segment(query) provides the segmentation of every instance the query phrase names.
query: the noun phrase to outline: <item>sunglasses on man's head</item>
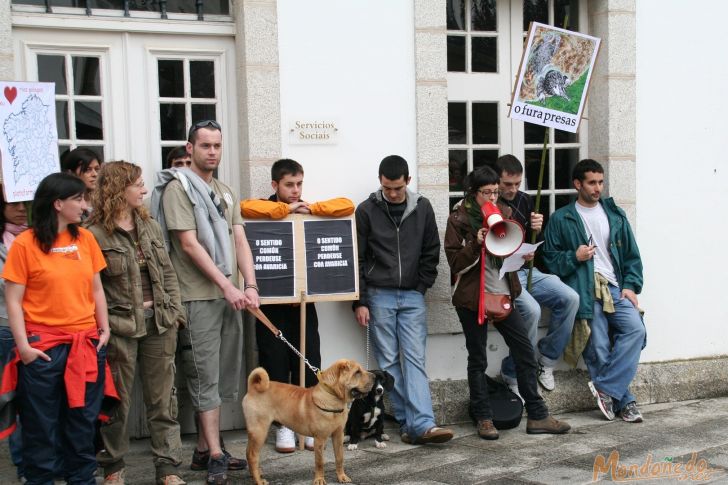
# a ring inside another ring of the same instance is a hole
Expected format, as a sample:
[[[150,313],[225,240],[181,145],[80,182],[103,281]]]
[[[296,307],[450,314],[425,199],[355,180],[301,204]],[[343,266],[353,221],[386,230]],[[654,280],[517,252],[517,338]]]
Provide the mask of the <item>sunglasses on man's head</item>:
[[[221,130],[221,125],[217,121],[213,120],[202,120],[193,124],[190,128],[188,134],[188,141],[190,140],[193,134],[198,130],[202,128],[210,127],[216,130]]]

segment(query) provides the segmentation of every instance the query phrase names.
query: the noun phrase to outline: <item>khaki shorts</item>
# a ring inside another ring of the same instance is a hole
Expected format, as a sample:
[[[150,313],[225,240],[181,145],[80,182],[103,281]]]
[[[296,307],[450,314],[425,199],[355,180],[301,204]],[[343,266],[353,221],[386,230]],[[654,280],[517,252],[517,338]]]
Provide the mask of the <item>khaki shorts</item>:
[[[186,382],[193,406],[196,411],[207,411],[219,407],[223,401],[227,402],[238,400],[239,387],[243,353],[242,312],[232,309],[225,299],[184,302],[188,319],[187,325],[179,330],[179,347],[181,355],[181,362],[186,378]]]

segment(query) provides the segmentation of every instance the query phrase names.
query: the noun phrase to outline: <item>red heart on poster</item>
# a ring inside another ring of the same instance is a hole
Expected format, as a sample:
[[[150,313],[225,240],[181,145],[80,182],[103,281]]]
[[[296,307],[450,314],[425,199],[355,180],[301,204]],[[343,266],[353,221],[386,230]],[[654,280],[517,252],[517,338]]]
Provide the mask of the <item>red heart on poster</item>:
[[[17,96],[17,91],[16,87],[14,87],[6,86],[4,89],[4,93],[5,97],[9,102],[11,105]]]

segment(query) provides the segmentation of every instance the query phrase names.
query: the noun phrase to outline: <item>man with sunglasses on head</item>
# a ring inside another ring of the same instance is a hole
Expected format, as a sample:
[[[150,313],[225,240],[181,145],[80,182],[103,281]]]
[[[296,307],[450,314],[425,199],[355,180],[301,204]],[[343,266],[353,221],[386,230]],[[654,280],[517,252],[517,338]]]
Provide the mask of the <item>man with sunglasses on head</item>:
[[[219,434],[221,401],[239,401],[238,392],[243,353],[241,309],[260,306],[254,271],[252,254],[244,233],[243,223],[237,204],[239,199],[232,189],[212,176],[220,163],[222,151],[221,126],[214,119],[194,123],[189,131],[186,147],[192,161],[190,168],[160,171],[157,190],[166,183],[161,199],[161,216],[169,233],[171,259],[179,280],[181,296],[187,312],[187,325],[179,331],[179,345],[189,393],[196,412],[195,419],[198,426],[198,440],[191,464],[193,470],[208,469],[207,484],[228,484],[227,470],[245,469],[245,460],[233,457],[225,450]],[[239,290],[238,271],[242,273],[244,280],[244,291]],[[157,207],[153,199],[152,208]]]

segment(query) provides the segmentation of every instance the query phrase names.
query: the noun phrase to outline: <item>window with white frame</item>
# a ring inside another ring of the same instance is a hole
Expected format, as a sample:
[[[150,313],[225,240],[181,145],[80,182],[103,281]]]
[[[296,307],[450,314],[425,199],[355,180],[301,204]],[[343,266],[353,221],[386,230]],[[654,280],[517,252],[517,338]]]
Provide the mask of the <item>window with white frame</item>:
[[[59,153],[81,146],[91,149],[98,154],[101,161],[105,158],[107,141],[105,135],[104,112],[104,96],[101,77],[103,60],[102,56],[65,53],[37,53],[36,57],[38,80],[42,82],[54,82],[56,91],[55,95]]]
[[[451,206],[463,197],[462,179],[469,171],[493,162],[501,155],[512,152],[524,163],[523,190],[531,194],[536,193],[545,129],[550,131],[542,190],[541,211],[547,218],[555,210],[569,203],[574,193],[570,178],[572,169],[577,161],[586,157],[586,122],[582,122],[580,133],[574,134],[541,126],[508,119],[507,112],[527,30],[531,21],[551,24],[571,30],[585,31],[586,21],[586,0],[447,0],[448,70],[448,131],[450,198]]]
[[[166,160],[167,154],[174,148],[185,144],[187,140],[187,130],[193,123],[203,120],[217,120],[219,100],[216,80],[217,64],[215,59],[203,59],[191,57],[157,59],[159,123],[162,164]]]

